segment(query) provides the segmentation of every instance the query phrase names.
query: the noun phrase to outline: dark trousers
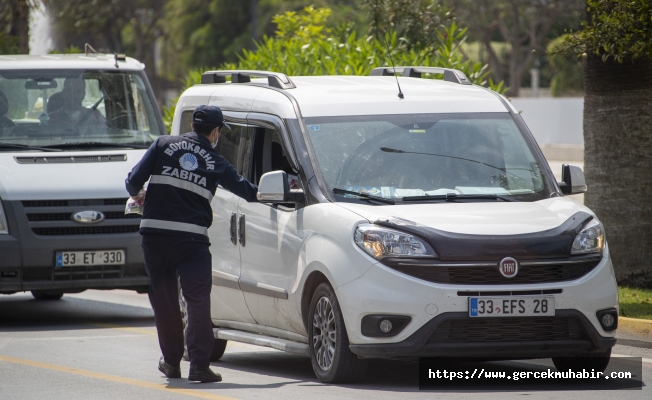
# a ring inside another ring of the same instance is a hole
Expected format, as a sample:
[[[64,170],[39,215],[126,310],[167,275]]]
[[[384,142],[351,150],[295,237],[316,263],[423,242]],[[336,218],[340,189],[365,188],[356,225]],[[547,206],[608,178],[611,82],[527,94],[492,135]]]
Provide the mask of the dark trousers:
[[[186,340],[191,364],[201,367],[208,367],[214,344],[214,339],[210,313],[210,295],[212,283],[210,242],[187,237],[147,234],[143,238],[142,247],[144,252],[145,266],[150,279],[150,300],[154,310],[159,342],[165,361],[174,366],[179,364],[184,353],[183,327],[178,294],[178,277],[180,277],[183,295],[187,304],[188,319],[187,336]]]

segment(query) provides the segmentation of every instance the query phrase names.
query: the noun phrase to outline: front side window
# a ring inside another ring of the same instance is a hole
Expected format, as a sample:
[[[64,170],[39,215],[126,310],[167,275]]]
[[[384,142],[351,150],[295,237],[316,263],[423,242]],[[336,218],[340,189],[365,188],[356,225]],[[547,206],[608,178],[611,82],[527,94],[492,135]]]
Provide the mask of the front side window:
[[[164,133],[159,123],[151,97],[141,74],[133,72],[85,70],[0,70],[0,151],[7,151],[11,146],[52,147],[64,148],[67,144],[90,143],[149,146],[158,136]]]
[[[541,168],[522,134],[508,113],[478,113],[474,114],[427,114],[307,118],[306,122],[311,142],[317,157],[320,170],[329,191],[336,188],[398,200],[409,197],[445,195],[451,193],[462,195],[493,195],[508,196],[521,201],[533,201],[549,197],[551,193],[542,175]]]

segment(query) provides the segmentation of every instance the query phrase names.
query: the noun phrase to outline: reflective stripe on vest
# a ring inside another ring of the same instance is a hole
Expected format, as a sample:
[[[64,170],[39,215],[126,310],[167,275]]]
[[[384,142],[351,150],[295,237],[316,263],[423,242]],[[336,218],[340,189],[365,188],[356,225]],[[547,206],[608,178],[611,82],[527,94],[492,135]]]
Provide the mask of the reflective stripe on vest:
[[[139,227],[146,228],[153,228],[171,230],[188,232],[207,236],[207,228],[199,225],[185,223],[179,222],[169,221],[150,219],[142,219]]]
[[[155,184],[165,184],[173,186],[182,189],[190,191],[199,195],[205,198],[210,202],[213,198],[213,194],[208,190],[198,185],[191,182],[176,178],[168,176],[156,175],[152,175],[149,182]]]

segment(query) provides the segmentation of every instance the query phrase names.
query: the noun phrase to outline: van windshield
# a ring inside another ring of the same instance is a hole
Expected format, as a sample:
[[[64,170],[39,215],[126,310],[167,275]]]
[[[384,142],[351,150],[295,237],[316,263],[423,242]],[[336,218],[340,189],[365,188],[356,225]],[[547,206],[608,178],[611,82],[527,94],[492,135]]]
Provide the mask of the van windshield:
[[[550,197],[551,193],[542,174],[542,169],[521,132],[510,115],[506,113],[474,113],[470,114],[439,114],[385,115],[306,118],[308,132],[321,172],[329,191],[339,192],[338,200],[349,201],[357,196],[347,193],[342,194],[342,190],[355,192],[397,200],[430,196],[444,197],[448,192],[463,197],[487,195],[523,201],[534,201]]]
[[[68,146],[77,150],[76,144],[93,144],[97,147],[125,146],[146,147],[163,133],[150,95],[140,72],[84,70],[0,70],[0,151],[15,151],[21,149],[57,147],[64,149]]]

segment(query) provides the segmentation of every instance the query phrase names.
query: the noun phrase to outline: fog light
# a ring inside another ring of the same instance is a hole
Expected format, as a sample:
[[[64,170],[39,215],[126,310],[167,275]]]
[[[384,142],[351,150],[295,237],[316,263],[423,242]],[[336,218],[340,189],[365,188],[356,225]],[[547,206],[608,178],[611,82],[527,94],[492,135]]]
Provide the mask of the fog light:
[[[390,332],[392,328],[392,322],[386,319],[384,320],[382,320],[380,324],[380,330],[384,333],[388,333]]]
[[[362,318],[361,323],[361,334],[368,337],[392,337],[397,335],[402,332],[405,327],[410,323],[412,317],[399,315],[389,315],[378,314],[374,315],[367,315]]]
[[[601,322],[602,320],[602,325],[606,328],[610,328],[615,322],[615,321],[614,317],[610,314],[604,314],[602,317]]]
[[[603,310],[596,312],[596,315],[600,324],[605,331],[612,331],[616,329],[618,324],[618,314],[616,309],[612,308],[612,309]]]

